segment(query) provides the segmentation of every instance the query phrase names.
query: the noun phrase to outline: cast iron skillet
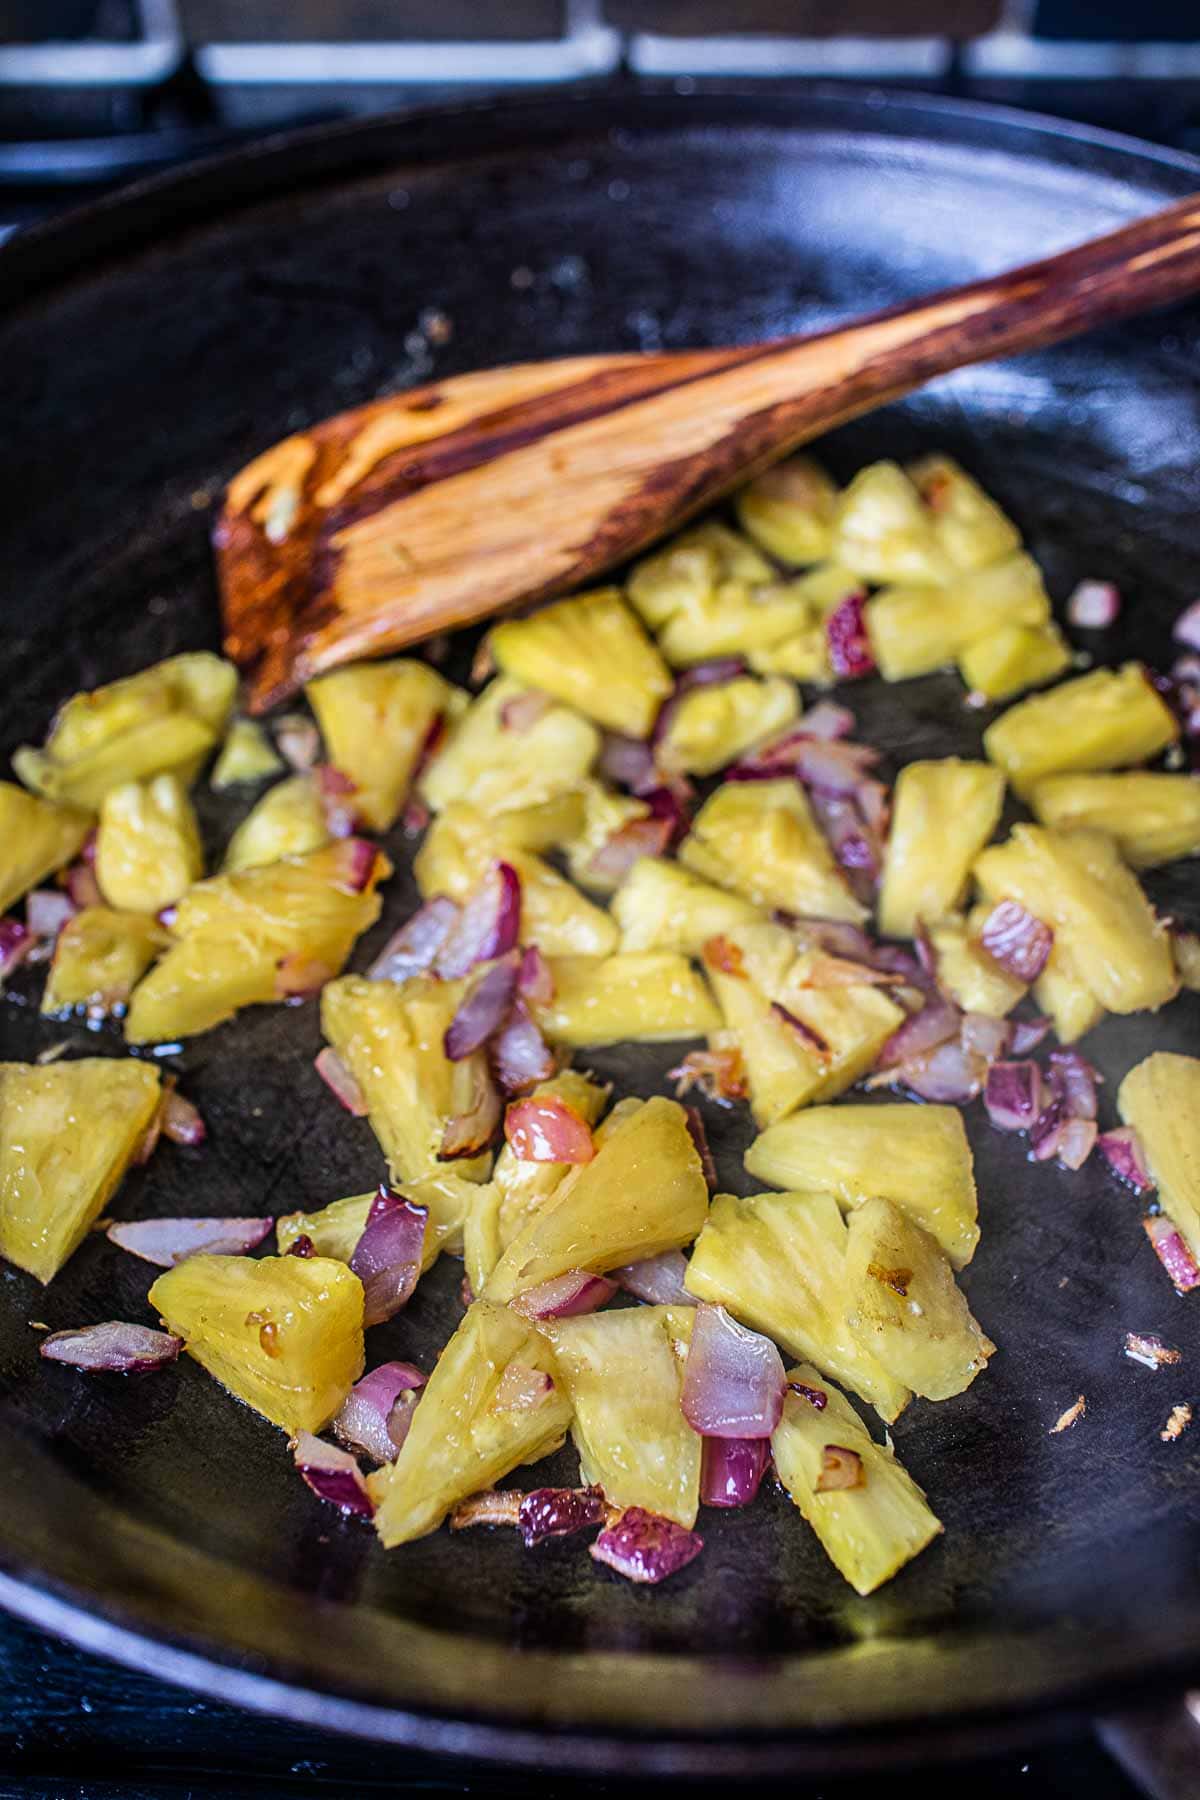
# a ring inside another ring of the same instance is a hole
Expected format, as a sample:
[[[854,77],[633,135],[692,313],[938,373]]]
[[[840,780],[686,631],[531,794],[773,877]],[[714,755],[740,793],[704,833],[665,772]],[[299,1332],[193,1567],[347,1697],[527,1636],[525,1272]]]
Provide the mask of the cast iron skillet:
[[[972,1114],[984,1231],[964,1285],[1001,1352],[967,1395],[902,1417],[896,1446],[945,1522],[945,1538],[872,1599],[856,1600],[780,1493],[745,1515],[704,1515],[704,1557],[660,1591],[639,1591],[596,1569],[576,1541],[525,1553],[511,1534],[437,1535],[394,1554],[310,1496],[292,1473],[283,1438],[188,1363],[144,1379],[88,1378],[38,1362],[30,1318],[61,1326],[142,1312],[150,1271],[93,1238],[46,1293],[12,1270],[0,1281],[0,1600],[51,1629],[212,1694],[399,1743],[568,1766],[722,1773],[868,1762],[1113,1701],[1200,1672],[1200,1429],[1169,1445],[1157,1436],[1172,1402],[1194,1395],[1200,1359],[1198,1303],[1177,1300],[1144,1241],[1137,1204],[1094,1164],[1079,1175],[1027,1164],[1021,1141],[995,1134]],[[287,430],[424,375],[535,354],[763,337],[818,324],[1056,249],[1200,186],[1200,162],[973,106],[815,90],[798,99],[739,92],[542,102],[306,133],[184,172],[18,240],[0,256],[5,401],[2,461],[3,749],[39,733],[64,695],[218,637],[206,525],[223,479]],[[1022,522],[1059,598],[1083,575],[1115,578],[1129,604],[1099,654],[1167,659],[1169,620],[1197,591],[1196,308],[1008,365],[972,369],[828,442],[834,470],[941,444],[963,460]],[[282,1211],[366,1188],[383,1172],[370,1132],[328,1101],[314,1073],[316,1008],[255,1010],[171,1058],[212,1127],[203,1151],[164,1150],[120,1194],[121,1214]],[[855,690],[862,735],[902,759],[976,750],[979,726],[953,676]],[[1106,1074],[1105,1119],[1120,1074],[1154,1046],[1199,1049],[1196,1005],[1185,999],[1158,1017],[1108,1022],[1086,1046]],[[458,1268],[444,1262],[371,1349],[427,1362],[458,1316]],[[16,985],[0,1011],[0,1054],[25,1058],[65,1034],[82,1050],[120,1046],[36,1017],[36,987]],[[623,1091],[659,1091],[671,1054],[614,1050],[589,1059]],[[1157,1331],[1184,1351],[1178,1371],[1152,1374],[1121,1356],[1124,1330]],[[709,1112],[725,1184],[745,1192],[746,1119]],[[1153,881],[1154,897],[1186,919],[1196,888],[1186,866]],[[359,968],[413,901],[401,874]],[[1071,1433],[1049,1437],[1048,1425],[1081,1392],[1089,1409]],[[447,315],[453,340],[431,347],[419,326],[428,307]],[[205,822],[216,844],[234,821],[210,803]],[[541,1478],[570,1478],[568,1453]]]

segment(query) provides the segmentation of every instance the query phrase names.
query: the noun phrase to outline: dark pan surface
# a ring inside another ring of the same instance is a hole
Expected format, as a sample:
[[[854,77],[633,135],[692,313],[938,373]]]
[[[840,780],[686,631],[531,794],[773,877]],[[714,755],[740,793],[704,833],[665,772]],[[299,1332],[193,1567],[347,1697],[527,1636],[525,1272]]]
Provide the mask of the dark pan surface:
[[[610,1579],[571,1543],[525,1554],[510,1535],[436,1536],[387,1556],[366,1529],[317,1504],[292,1474],[283,1438],[187,1363],[144,1380],[88,1379],[39,1363],[29,1318],[59,1326],[141,1313],[151,1271],[93,1238],[46,1293],[11,1269],[0,1280],[0,1600],[84,1641],[233,1699],[396,1740],[575,1766],[738,1768],[898,1754],[925,1725],[991,1727],[1029,1709],[1080,1707],[1200,1670],[1200,1429],[1169,1445],[1157,1435],[1174,1401],[1200,1397],[1200,1305],[1176,1299],[1144,1242],[1136,1203],[1092,1165],[1079,1175],[1032,1165],[973,1110],[984,1240],[964,1285],[1001,1352],[970,1392],[939,1407],[917,1403],[895,1428],[897,1448],[946,1523],[945,1538],[870,1601],[856,1600],[779,1493],[745,1516],[705,1515],[703,1558],[657,1593]],[[799,101],[733,94],[538,105],[333,131],[221,162],[96,209],[0,254],[4,407],[0,434],[3,749],[40,734],[62,697],[179,649],[218,641],[206,525],[222,481],[286,431],[430,373],[589,348],[701,344],[794,331],[1050,251],[1200,186],[1200,164],[981,110],[817,92]],[[1112,576],[1129,602],[1101,656],[1169,657],[1169,621],[1197,591],[1197,308],[1004,366],[977,368],[841,433],[825,447],[834,470],[941,444],[977,473],[1023,525],[1060,601],[1080,576]],[[164,1149],[119,1195],[120,1214],[284,1211],[367,1188],[383,1169],[370,1132],[327,1101],[314,1072],[316,1007],[251,1011],[172,1058],[211,1125],[205,1150]],[[980,721],[949,676],[854,692],[863,736],[903,759],[977,750]],[[1123,1071],[1153,1047],[1200,1049],[1194,997],[1153,1019],[1109,1020],[1086,1044],[1107,1077],[1104,1120]],[[371,1349],[428,1363],[457,1318],[458,1265],[445,1261]],[[118,1043],[36,1018],[36,987],[16,984],[0,1009],[0,1055],[25,1058],[65,1034],[82,1050]],[[657,1091],[673,1054],[613,1050],[588,1059],[624,1091]],[[746,1117],[709,1112],[724,1184],[745,1192]],[[1156,1331],[1184,1351],[1179,1369],[1152,1374],[1121,1356],[1125,1330]],[[1195,879],[1186,865],[1151,881],[1156,900],[1199,923]],[[403,873],[388,888],[383,922],[354,958],[360,968],[413,901]],[[430,349],[419,328],[427,307],[452,321],[450,344]],[[1087,1417],[1061,1437],[1047,1428],[1081,1391]],[[209,803],[205,823],[217,845],[235,821]]]

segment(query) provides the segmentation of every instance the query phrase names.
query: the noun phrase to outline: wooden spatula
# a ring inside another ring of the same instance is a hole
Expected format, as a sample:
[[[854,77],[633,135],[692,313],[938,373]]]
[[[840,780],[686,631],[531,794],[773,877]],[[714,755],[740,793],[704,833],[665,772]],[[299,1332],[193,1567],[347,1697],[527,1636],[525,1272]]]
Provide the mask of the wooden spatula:
[[[254,710],[264,710],[314,675],[350,660],[378,655],[592,580],[790,449],[951,369],[1060,340],[1200,290],[1200,195],[1062,254],[816,335],[730,348],[669,353],[597,355],[512,366],[454,377],[338,415],[267,450],[230,482],[215,533],[228,652],[244,669]]]

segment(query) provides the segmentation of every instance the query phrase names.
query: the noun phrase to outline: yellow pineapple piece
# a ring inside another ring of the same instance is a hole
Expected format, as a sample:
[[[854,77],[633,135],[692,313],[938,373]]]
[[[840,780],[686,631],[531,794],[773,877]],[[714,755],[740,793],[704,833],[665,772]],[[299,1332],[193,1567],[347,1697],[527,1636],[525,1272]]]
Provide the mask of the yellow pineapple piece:
[[[1192,775],[1137,771],[1127,773],[1054,775],[1037,782],[1029,795],[1029,806],[1041,823],[1057,830],[1087,829],[1101,831],[1115,840],[1125,860],[1134,868],[1147,868],[1200,852],[1200,782]]]
[[[0,1256],[48,1283],[76,1249],[115,1192],[144,1137],[159,1104],[160,1079],[157,1067],[128,1059],[88,1058],[44,1065],[0,1064]]]
[[[788,726],[799,714],[799,696],[794,683],[781,676],[759,679],[746,675],[726,682],[696,687],[683,696],[671,714],[669,725],[656,747],[662,768],[701,776],[715,773],[752,746]]]
[[[786,1116],[814,1097],[820,1073],[799,1034],[780,1017],[765,994],[744,975],[723,973],[709,963],[708,978],[722,1014],[726,1030],[710,1035],[710,1047],[714,1050],[736,1046],[740,1053],[754,1121],[761,1129]]]
[[[0,782],[0,914],[60,867],[71,861],[83,844],[91,827],[85,813],[41,799],[10,783]]]
[[[255,782],[282,771],[284,764],[263,727],[254,720],[238,718],[231,723],[210,778],[210,784],[214,790],[220,791],[237,784]]]
[[[789,1369],[783,1416],[770,1443],[778,1477],[839,1571],[861,1596],[871,1594],[941,1533],[942,1527],[920,1490],[890,1450],[873,1442],[851,1405],[808,1364]],[[840,1487],[822,1486],[822,1472],[827,1463],[826,1448],[831,1444],[861,1459],[861,1485]],[[816,1406],[810,1396],[824,1396],[824,1405]]]
[[[490,820],[497,841],[510,849],[531,851],[539,855],[548,850],[569,849],[584,833],[587,825],[590,798],[594,793],[609,792],[598,782],[585,777],[577,786],[539,802],[497,813]],[[453,810],[457,813],[460,808],[456,802]]]
[[[547,699],[546,711],[529,723],[520,723],[521,706],[530,707],[535,692],[511,676],[499,675],[470,703],[424,772],[420,784],[421,796],[433,810],[440,812],[456,801],[466,801],[488,816],[538,804],[574,787],[589,773],[599,751],[600,737],[594,724],[570,707]]]
[[[406,658],[362,663],[324,675],[308,683],[305,692],[320,727],[328,761],[356,785],[352,803],[359,818],[372,830],[387,831],[399,816],[430,734],[439,720],[453,716],[466,705],[466,696],[425,663]]]
[[[609,957],[550,958],[555,991],[552,1001],[534,1008],[539,1025],[549,1041],[574,1047],[599,1046],[626,1041],[651,1043],[698,1037],[718,1028],[721,1019],[705,984],[684,956],[668,952],[619,953]]]
[[[203,858],[198,823],[185,787],[177,775],[163,774],[143,783],[131,782],[109,790],[102,803],[96,843],[95,873],[105,899],[117,910],[155,914],[176,901],[203,875]]]
[[[77,914],[59,931],[41,1006],[43,1016],[58,1016],[80,1009],[92,1020],[124,1012],[133,989],[169,939],[167,933],[145,914],[122,913],[103,907],[88,907]]]
[[[1103,1019],[1105,1009],[1084,978],[1078,959],[1061,938],[1056,940],[1046,964],[1033,987],[1034,999],[1038,1010],[1051,1018],[1056,1036],[1063,1045],[1074,1043]]]
[[[1189,991],[1200,991],[1200,937],[1191,932],[1175,931],[1173,935],[1173,944],[1176,966],[1182,986]]]
[[[298,1239],[308,1236],[318,1257],[330,1258],[349,1264],[364,1230],[376,1194],[372,1192],[346,1197],[309,1212],[296,1211],[276,1219],[276,1237],[280,1255],[288,1254]]]
[[[223,873],[233,874],[245,869],[263,867],[287,857],[299,856],[321,848],[330,841],[326,809],[314,777],[309,773],[295,774],[267,790],[233,834],[224,856]]]
[[[951,457],[933,452],[908,465],[907,472],[928,511],[938,543],[955,569],[969,571],[988,565],[1019,550],[1022,539],[1016,526],[990,497]]]
[[[869,1198],[849,1216],[845,1274],[849,1298],[847,1320],[857,1340],[918,1395],[941,1401],[965,1390],[985,1366],[995,1347],[980,1329],[956,1283],[951,1265],[934,1237],[888,1198]]]
[[[829,615],[849,597],[863,593],[862,578],[834,563],[824,563],[787,582],[753,590],[755,609],[804,605],[805,622],[786,634],[776,634],[770,642],[747,639],[744,652],[751,668],[757,673],[786,675],[797,681],[829,684],[833,679],[826,624]]]
[[[1027,984],[1008,972],[983,949],[978,936],[992,908],[984,905],[973,909],[967,920],[958,915],[943,919],[929,929],[929,935],[936,959],[938,985],[944,994],[966,1012],[984,1013],[994,1017],[1005,1017],[1028,992]]]
[[[1181,1054],[1157,1050],[1133,1067],[1121,1082],[1117,1098],[1121,1120],[1136,1131],[1149,1173],[1156,1186],[1161,1207],[1178,1230],[1194,1260],[1200,1260],[1200,1059]]]
[[[594,860],[613,836],[629,824],[650,817],[650,808],[646,802],[610,789],[599,781],[585,780],[578,791],[582,814],[579,830],[563,845],[571,878],[580,885],[601,892],[613,893],[620,880],[605,871],[603,863],[597,865]]]
[[[736,583],[745,588],[772,581],[775,572],[771,564],[749,540],[717,521],[710,520],[692,528],[635,565],[628,584],[628,597],[649,629],[659,634],[677,614],[686,614],[697,608],[706,609],[723,583]]]
[[[833,481],[815,460],[802,454],[788,458],[755,478],[735,496],[735,509],[743,530],[777,560],[796,567],[817,563],[829,556],[838,491]]]
[[[621,952],[674,951],[690,957],[698,955],[707,941],[740,925],[758,922],[762,916],[752,902],[704,881],[679,864],[658,858],[643,857],[636,862],[613,898],[612,913],[621,929]]]
[[[1148,760],[1176,741],[1180,730],[1170,710],[1151,685],[1141,664],[1131,661],[1118,670],[1100,668],[1047,692],[1025,699],[1001,715],[984,733],[985,754],[1002,768],[1020,796],[1027,797],[1042,778],[1053,774],[1112,770]]]
[[[841,495],[834,511],[832,553],[834,560],[868,582],[945,583],[954,574],[954,567],[937,538],[932,515],[912,481],[895,462],[881,461],[861,470]]]
[[[562,1380],[574,1412],[571,1435],[579,1453],[582,1481],[600,1488],[609,1504],[620,1508],[639,1507],[691,1529],[697,1516],[703,1440],[688,1424],[681,1410],[681,1389],[695,1309],[684,1306],[641,1306],[587,1316],[544,1321],[541,1328],[552,1344]]]
[[[879,928],[887,937],[913,937],[919,921],[929,926],[953,912],[964,894],[974,859],[991,836],[1003,807],[1004,779],[1000,771],[985,763],[948,758],[910,763],[902,769],[893,793],[892,821],[878,903]]]
[[[297,1211],[276,1219],[276,1235],[280,1253],[285,1254],[302,1235],[309,1238],[317,1256],[334,1258],[347,1263],[352,1259],[376,1194],[375,1190],[369,1193],[347,1197],[308,1213]],[[402,1197],[427,1210],[427,1217],[422,1259],[422,1273],[429,1269],[442,1251],[461,1252],[465,1219],[477,1190],[476,1185],[453,1171],[448,1171],[402,1184]]]
[[[366,845],[350,838],[315,852],[198,883],[180,900],[170,925],[172,946],[136,989],[125,1023],[125,1036],[132,1043],[172,1041],[211,1028],[247,1005],[274,1001],[300,994],[339,973],[356,939],[378,919],[381,905],[375,886],[392,871],[381,852],[364,872]]]
[[[835,1198],[829,1193],[794,1191],[743,1198],[716,1195],[689,1262],[685,1285],[698,1298],[724,1306],[746,1325],[775,1339],[790,1354],[808,1357],[876,1407],[887,1420],[895,1419],[910,1399],[908,1387],[859,1342],[846,1323],[848,1292],[846,1272],[847,1228]]]
[[[792,780],[724,784],[702,806],[678,855],[683,864],[705,880],[742,894],[762,908],[776,908],[802,915],[862,922],[867,913],[850,891],[799,784]]]
[[[442,1352],[414,1412],[408,1435],[396,1460],[368,1477],[368,1488],[376,1504],[375,1526],[388,1549],[433,1531],[459,1501],[493,1485],[520,1464],[538,1461],[562,1444],[571,1418],[571,1406],[562,1391],[552,1350],[545,1338],[509,1308],[476,1300]],[[538,1394],[537,1374],[549,1377]]]
[[[1040,625],[1013,624],[1005,625],[970,644],[959,653],[959,672],[970,691],[992,701],[1009,699],[1030,688],[1044,685],[1066,671],[1073,662],[1071,648],[1053,621]]]
[[[978,1212],[972,1155],[960,1112],[950,1105],[892,1103],[816,1106],[772,1126],[754,1140],[744,1159],[749,1175],[787,1190],[819,1189],[833,1194],[843,1208],[852,1211],[874,1196],[892,1202],[939,1242],[956,1268],[970,1262],[979,1239]]]
[[[347,975],[323,989],[320,1017],[324,1034],[357,1082],[367,1106],[370,1123],[387,1160],[393,1183],[403,1188],[405,1181],[440,1171],[438,1155],[448,1120],[467,1109],[474,1081],[487,1067],[483,1050],[455,1065],[444,1056],[443,1037],[472,979],[445,981],[422,975],[400,984]],[[486,1180],[490,1161],[482,1155],[456,1162],[454,1171],[467,1180]]]
[[[360,1280],[342,1261],[327,1258],[196,1255],[163,1272],[150,1289],[147,1303],[159,1312],[167,1329],[184,1340],[187,1353],[236,1397],[288,1432],[318,1431],[338,1413],[364,1367],[363,1292]]]
[[[540,1208],[506,1249],[484,1290],[488,1299],[506,1301],[574,1268],[598,1273],[690,1244],[706,1216],[708,1189],[682,1106],[655,1096],[625,1118],[599,1143],[596,1155],[561,1182],[548,1204]]]
[[[490,640],[496,662],[503,671],[518,680],[553,695],[608,729],[636,738],[647,738],[662,704],[672,691],[670,672],[633,611],[625,603],[618,588],[610,587],[555,603],[526,618],[504,620],[492,630]]]
[[[968,574],[956,574],[948,584],[900,585],[885,587],[868,601],[865,611],[868,634],[881,673],[887,681],[898,681],[929,673],[952,662],[970,646],[1008,625],[1044,626],[1050,618],[1050,605],[1040,569],[1031,557],[1021,552]]]

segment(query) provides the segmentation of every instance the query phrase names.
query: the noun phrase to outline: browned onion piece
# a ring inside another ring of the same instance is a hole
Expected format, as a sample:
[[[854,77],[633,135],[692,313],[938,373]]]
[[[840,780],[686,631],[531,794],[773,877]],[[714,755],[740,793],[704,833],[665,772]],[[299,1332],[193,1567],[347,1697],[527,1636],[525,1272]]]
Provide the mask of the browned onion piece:
[[[165,1332],[121,1321],[107,1321],[99,1324],[54,1332],[42,1339],[38,1348],[41,1357],[90,1371],[128,1373],[148,1372],[176,1360],[183,1345],[183,1340]]]
[[[709,1098],[725,1104],[746,1098],[748,1090],[741,1052],[736,1048],[717,1050],[693,1051],[687,1053],[680,1064],[668,1071],[668,1078],[676,1082],[675,1095],[680,1099],[695,1086]]]
[[[489,1069],[478,1063],[469,1064],[471,1079],[471,1092],[468,1107],[447,1122],[437,1154],[440,1162],[474,1157],[488,1148],[494,1140],[500,1125],[503,1106],[502,1097]]]
[[[644,856],[662,856],[669,846],[675,830],[674,821],[669,817],[649,816],[628,821],[616,830],[588,861],[586,874],[595,881],[619,884],[636,862]]]
[[[718,1176],[716,1167],[708,1140],[704,1119],[698,1108],[691,1106],[685,1106],[684,1111],[689,1134],[696,1149],[710,1194],[715,1192],[718,1185]]]

